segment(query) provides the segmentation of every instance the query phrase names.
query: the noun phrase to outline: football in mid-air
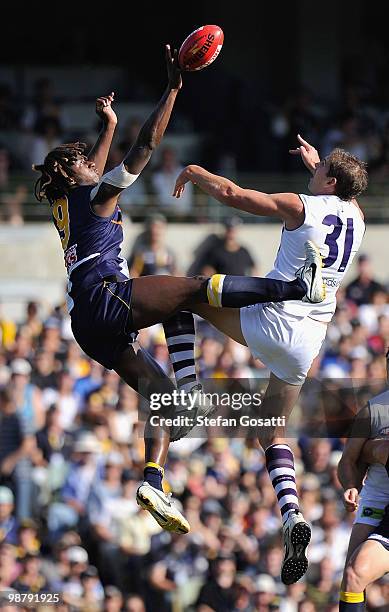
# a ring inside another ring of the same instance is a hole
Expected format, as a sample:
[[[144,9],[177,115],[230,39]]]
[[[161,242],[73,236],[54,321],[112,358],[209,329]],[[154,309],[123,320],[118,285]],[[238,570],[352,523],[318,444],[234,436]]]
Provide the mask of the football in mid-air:
[[[208,66],[216,59],[220,52],[224,41],[224,34],[221,28],[215,25],[205,25],[192,32],[183,42],[179,51],[179,64],[182,70],[189,71],[198,71]]]

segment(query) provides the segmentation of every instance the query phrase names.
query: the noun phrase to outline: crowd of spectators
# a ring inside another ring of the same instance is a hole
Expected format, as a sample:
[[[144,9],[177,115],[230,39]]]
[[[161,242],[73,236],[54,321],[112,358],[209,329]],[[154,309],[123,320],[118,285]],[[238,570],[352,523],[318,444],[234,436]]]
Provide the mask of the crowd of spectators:
[[[288,93],[283,100],[276,101],[265,97],[251,110],[256,120],[250,119],[250,130],[244,128],[248,119],[244,104],[245,96],[251,93],[241,91],[242,109],[238,110],[239,126],[225,125],[222,112],[214,121],[212,130],[197,124],[199,117],[183,117],[176,121],[173,117],[170,133],[197,133],[201,135],[201,148],[195,159],[187,159],[182,150],[169,146],[162,148],[157,161],[152,163],[133,186],[124,193],[121,200],[123,207],[137,217],[144,217],[144,206],[151,205],[160,212],[168,213],[172,219],[185,220],[192,216],[207,217],[210,213],[198,208],[202,201],[197,199],[190,183],[179,201],[171,197],[174,180],[185,163],[202,163],[212,170],[235,178],[240,172],[261,173],[301,173],[303,169],[299,160],[288,154],[288,150],[296,146],[296,134],[300,133],[324,155],[339,145],[368,163],[371,183],[380,189],[389,177],[389,118],[387,110],[361,88],[349,85],[336,103],[331,104],[316,98],[308,89],[300,88]],[[97,121],[94,129],[87,128],[81,133],[72,126],[66,106],[73,100],[59,100],[50,79],[38,79],[30,99],[23,105],[18,103],[16,94],[8,85],[0,83],[0,218],[16,225],[22,223],[25,215],[22,207],[32,199],[30,186],[32,181],[31,164],[42,162],[48,151],[63,141],[83,140],[92,145],[99,128]],[[142,122],[141,117],[128,117],[119,127],[112,149],[108,167],[119,163],[134,140]],[[24,146],[13,148],[10,144],[10,133],[22,135]]]
[[[66,103],[61,103],[56,96],[51,81],[47,79],[38,79],[35,84],[34,91],[30,101],[23,107],[16,103],[14,95],[8,86],[0,83],[0,219],[15,225],[23,224],[23,205],[31,199],[31,184],[33,177],[30,166],[35,163],[42,163],[48,152],[63,142],[82,140],[91,146],[95,140],[100,127],[97,119],[93,129],[86,130],[82,133],[76,133],[66,112]],[[147,204],[158,202],[155,208],[174,214],[179,218],[183,218],[193,209],[193,188],[189,185],[179,203],[171,196],[176,177],[183,168],[177,152],[173,147],[167,146],[161,149],[159,161],[154,164],[151,172],[144,173],[130,189],[125,190],[121,197],[121,204],[125,210],[131,206],[141,210]],[[136,117],[130,117],[121,127],[116,136],[107,165],[107,169],[119,164],[133,143],[141,126],[142,121]],[[20,151],[21,146],[8,146],[10,133],[23,135],[24,145]],[[93,112],[93,101],[91,101],[91,115]]]
[[[61,593],[62,610],[160,612],[240,612],[336,612],[339,585],[353,517],[344,511],[336,470],[344,440],[337,435],[330,438],[311,437],[298,425],[292,444],[296,459],[297,480],[302,510],[314,529],[309,551],[310,567],[305,579],[287,588],[279,580],[282,549],[279,512],[262,454],[253,441],[242,438],[184,439],[172,445],[165,473],[165,490],[171,491],[191,524],[191,533],[183,536],[162,531],[152,517],[136,505],[135,492],[142,478],[143,454],[142,426],[138,422],[138,394],[120,381],[119,376],[87,358],[75,343],[64,305],[57,306],[47,315],[39,302],[30,302],[22,321],[16,322],[0,316],[0,591]],[[386,287],[374,280],[368,257],[360,256],[357,276],[339,295],[337,311],[329,327],[325,345],[310,372],[311,378],[350,381],[367,398],[385,387],[385,353],[389,343],[389,310]],[[268,373],[262,363],[253,360],[248,350],[217,332],[205,322],[197,320],[197,365],[201,379],[264,379]],[[153,273],[173,262],[143,256],[160,240],[164,220],[156,217],[135,246],[129,262],[141,274],[140,262],[149,262]],[[140,332],[140,340],[167,373],[172,372],[162,328],[157,326]],[[389,596],[389,581],[386,577],[367,590],[368,610],[385,610]],[[227,262],[230,248],[240,249],[233,222],[222,237],[212,237],[225,247]],[[204,261],[207,242],[194,263],[201,270],[204,265],[222,272],[223,261]],[[297,414],[310,399],[300,399]],[[254,266],[247,253],[245,266]]]

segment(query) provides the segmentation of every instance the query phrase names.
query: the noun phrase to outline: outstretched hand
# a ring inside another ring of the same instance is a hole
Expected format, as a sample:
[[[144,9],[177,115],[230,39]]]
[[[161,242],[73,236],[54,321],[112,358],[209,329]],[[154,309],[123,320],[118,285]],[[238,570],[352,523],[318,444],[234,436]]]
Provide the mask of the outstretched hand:
[[[189,176],[188,168],[190,167],[186,166],[188,167],[184,168],[177,178],[173,192],[173,197],[180,198],[183,193],[184,192],[186,183],[190,181]]]
[[[297,138],[300,146],[295,149],[290,149],[289,153],[293,155],[300,155],[302,160],[304,164],[307,168],[312,174],[315,172],[316,166],[320,162],[320,158],[318,153],[316,149],[306,141],[298,133]]]
[[[108,96],[104,96],[97,98],[96,103],[96,113],[100,119],[101,119],[106,123],[117,125],[117,117],[115,112],[112,108],[112,104],[114,100],[114,92],[111,92]]]
[[[169,84],[170,89],[175,90],[179,90],[182,86],[182,82],[181,71],[179,66],[178,57],[178,52],[175,48],[172,55],[170,44],[165,45],[165,51],[167,68]]]

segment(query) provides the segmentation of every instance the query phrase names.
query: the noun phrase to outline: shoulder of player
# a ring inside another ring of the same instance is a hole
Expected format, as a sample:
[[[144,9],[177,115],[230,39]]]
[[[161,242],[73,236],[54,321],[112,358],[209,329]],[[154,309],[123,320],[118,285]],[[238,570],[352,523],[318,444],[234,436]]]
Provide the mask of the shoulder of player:
[[[355,206],[363,221],[365,221],[365,217],[363,212],[359,204],[356,199],[351,200],[351,202],[354,206]]]
[[[304,209],[304,205],[302,200],[298,194],[285,192],[286,193],[277,193],[269,194],[273,201],[275,202],[280,213],[284,213],[284,212],[288,215],[299,215]]]
[[[368,403],[370,409],[373,406],[385,408],[386,412],[389,406],[389,389],[384,390],[384,391],[370,399]]]
[[[73,196],[82,193],[86,193],[91,191],[96,185],[95,184],[92,184],[88,185],[78,185],[69,190],[69,196]]]
[[[79,215],[81,211],[96,220],[105,222],[112,219],[115,215],[117,210],[117,204],[108,212],[111,214],[99,214],[100,210],[99,211],[100,204],[99,197],[102,189],[108,188],[108,191],[111,186],[104,183],[100,185],[98,193],[93,198],[94,191],[97,186],[96,184],[82,186],[78,186],[71,190],[68,195],[70,207],[73,202],[74,204],[74,211]]]
[[[303,203],[305,207],[308,206],[312,212],[321,210],[323,210],[316,205],[320,204],[324,207],[328,207],[332,205],[336,207],[347,205],[351,206],[357,216],[364,222],[364,215],[362,210],[358,203],[355,199],[348,201],[342,200],[334,194],[330,195],[320,194],[315,195],[311,194],[299,194],[298,198],[299,197]]]
[[[285,192],[285,193],[270,194],[277,206],[278,215],[285,223],[285,227],[289,230],[297,229],[304,223],[305,217],[305,209],[304,202],[298,194]]]
[[[69,202],[75,202],[78,200],[86,198],[89,202],[90,191],[91,192],[95,185],[80,185],[82,186],[77,186],[71,189],[66,196]]]

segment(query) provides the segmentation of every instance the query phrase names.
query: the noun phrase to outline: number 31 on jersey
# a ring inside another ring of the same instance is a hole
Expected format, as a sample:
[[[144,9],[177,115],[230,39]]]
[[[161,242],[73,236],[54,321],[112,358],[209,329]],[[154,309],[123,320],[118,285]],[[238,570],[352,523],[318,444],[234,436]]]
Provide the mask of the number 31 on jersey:
[[[344,223],[341,218],[333,214],[328,214],[323,220],[323,224],[329,226],[333,226],[333,230],[326,237],[325,243],[329,248],[329,254],[323,261],[324,268],[328,268],[336,262],[338,258],[340,245],[339,244]],[[354,237],[354,226],[352,218],[348,218],[343,247],[343,254],[338,271],[343,272],[346,268],[350,258]]]

